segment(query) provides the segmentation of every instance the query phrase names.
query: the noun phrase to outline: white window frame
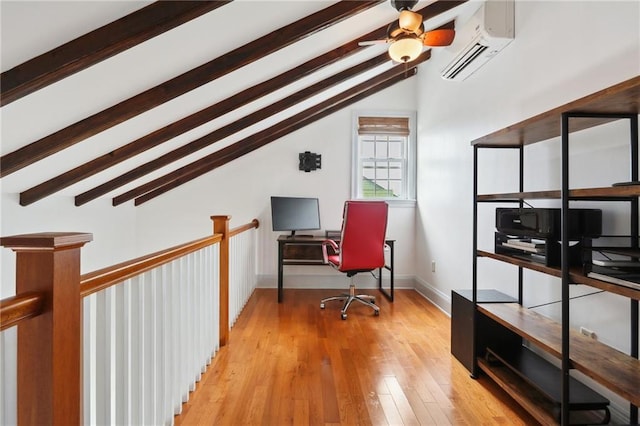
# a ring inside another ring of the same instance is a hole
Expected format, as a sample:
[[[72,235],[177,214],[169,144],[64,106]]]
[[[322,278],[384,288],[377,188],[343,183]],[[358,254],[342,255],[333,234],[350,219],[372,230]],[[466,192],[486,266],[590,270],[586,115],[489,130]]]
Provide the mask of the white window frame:
[[[351,198],[357,200],[384,200],[394,205],[401,205],[414,206],[416,198],[416,171],[417,153],[416,149],[417,145],[416,140],[416,111],[354,111],[352,121],[352,165],[351,188]],[[403,192],[404,196],[400,198],[394,197],[366,198],[362,197],[362,178],[361,166],[363,159],[361,155],[358,130],[359,117],[393,117],[408,118],[409,135],[403,148],[404,155],[402,160],[404,165],[402,180],[403,180]]]

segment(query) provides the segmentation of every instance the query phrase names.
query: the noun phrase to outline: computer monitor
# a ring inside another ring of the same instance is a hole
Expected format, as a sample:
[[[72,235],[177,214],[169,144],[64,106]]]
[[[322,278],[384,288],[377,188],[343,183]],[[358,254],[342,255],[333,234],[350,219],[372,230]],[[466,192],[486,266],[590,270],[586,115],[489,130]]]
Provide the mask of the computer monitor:
[[[292,197],[272,196],[271,201],[272,223],[273,231],[291,231],[290,237],[294,237],[296,231],[319,230],[320,224],[319,203],[318,198]]]

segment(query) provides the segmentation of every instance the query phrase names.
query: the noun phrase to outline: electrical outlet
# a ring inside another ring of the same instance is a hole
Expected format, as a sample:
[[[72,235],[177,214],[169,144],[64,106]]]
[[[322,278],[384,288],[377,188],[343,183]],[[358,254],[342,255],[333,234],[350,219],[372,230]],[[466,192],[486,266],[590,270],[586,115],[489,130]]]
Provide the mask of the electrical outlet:
[[[436,271],[436,263],[437,262],[433,261],[431,263],[431,269],[434,274]]]
[[[589,329],[584,327],[580,327],[580,332],[581,334],[591,338],[593,339],[597,339],[597,336],[595,332]]]

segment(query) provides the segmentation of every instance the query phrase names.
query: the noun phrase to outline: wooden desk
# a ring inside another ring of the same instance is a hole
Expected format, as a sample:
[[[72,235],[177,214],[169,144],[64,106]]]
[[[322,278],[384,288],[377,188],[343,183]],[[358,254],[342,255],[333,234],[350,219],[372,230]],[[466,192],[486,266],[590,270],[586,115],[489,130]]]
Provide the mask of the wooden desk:
[[[299,236],[292,238],[288,235],[280,235],[277,240],[278,242],[278,302],[281,303],[283,299],[283,271],[285,265],[329,265],[323,261],[322,249],[322,242],[328,238],[320,236],[307,237]],[[386,240],[385,243],[390,249],[389,264],[378,270],[378,289],[389,301],[393,302],[394,280],[394,273],[393,269],[394,261],[394,244],[395,240]],[[382,287],[382,273],[383,269],[388,270],[390,275],[390,287],[388,291]]]

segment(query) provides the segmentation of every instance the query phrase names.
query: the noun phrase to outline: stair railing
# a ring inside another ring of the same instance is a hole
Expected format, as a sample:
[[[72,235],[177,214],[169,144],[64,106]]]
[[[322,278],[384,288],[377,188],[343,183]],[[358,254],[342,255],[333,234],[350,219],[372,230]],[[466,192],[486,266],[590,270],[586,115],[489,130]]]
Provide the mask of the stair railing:
[[[48,233],[21,235],[1,238],[0,243],[16,252],[16,296],[0,300],[0,331],[17,325],[17,344],[4,345],[3,351],[17,349],[17,380],[12,383],[3,376],[2,393],[16,393],[16,407],[2,406],[1,423],[36,424],[171,424],[220,347],[227,343],[231,317],[234,322],[256,285],[255,262],[256,232],[245,232],[260,226],[257,221],[229,230],[230,216],[213,216],[214,230],[213,235],[80,276],[80,248],[93,239],[90,233]]]

